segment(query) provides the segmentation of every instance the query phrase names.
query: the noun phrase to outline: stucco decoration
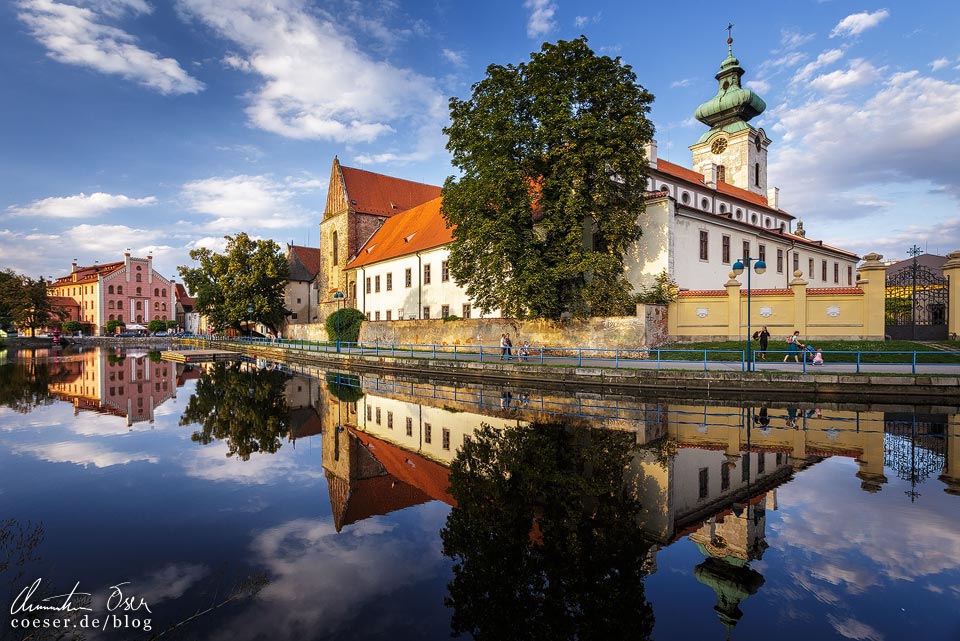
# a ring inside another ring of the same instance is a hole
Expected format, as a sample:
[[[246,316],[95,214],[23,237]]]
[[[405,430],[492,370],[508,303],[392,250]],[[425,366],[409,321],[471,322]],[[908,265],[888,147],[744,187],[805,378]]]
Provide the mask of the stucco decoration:
[[[709,312],[708,308],[702,307],[698,307],[696,310],[696,314],[699,318],[703,318],[707,317]]]
[[[760,307],[759,314],[761,317],[768,318],[773,315],[773,311],[771,307],[764,306]]]
[[[828,306],[826,310],[828,316],[833,317],[838,317],[840,314],[840,306]]]

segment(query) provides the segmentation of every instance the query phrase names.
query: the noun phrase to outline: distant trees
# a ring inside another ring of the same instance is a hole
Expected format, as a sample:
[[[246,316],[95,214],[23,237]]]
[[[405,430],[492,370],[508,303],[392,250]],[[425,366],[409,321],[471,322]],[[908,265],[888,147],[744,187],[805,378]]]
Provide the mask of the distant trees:
[[[179,266],[178,271],[186,286],[197,298],[196,310],[208,319],[216,330],[231,328],[241,331],[252,323],[262,324],[274,332],[278,331],[288,313],[284,306],[284,290],[289,275],[287,259],[278,244],[271,240],[253,240],[245,232],[232,236],[226,236],[227,244],[223,255],[206,248],[190,251],[190,257],[199,263],[199,267]]]
[[[105,329],[107,334],[112,334],[116,333],[118,328],[122,328],[125,327],[125,322],[118,320],[109,320],[106,324]]]
[[[46,281],[42,279],[33,279],[24,275],[19,275],[9,269],[0,272],[0,324],[5,329],[11,329],[15,326],[21,329],[29,329],[32,336],[37,328],[45,327],[54,319],[59,320],[60,316],[54,309],[47,295]]]
[[[582,38],[545,45],[526,64],[488,67],[486,78],[474,85],[470,100],[451,99],[447,146],[461,175],[448,178],[443,189],[442,215],[454,229],[449,261],[451,274],[484,313],[499,308],[505,316],[559,318],[565,311],[578,316],[621,314],[631,305],[631,286],[623,275],[626,250],[642,235],[637,220],[643,213],[647,174],[644,146],[653,136],[653,126],[646,116],[654,97],[636,83],[635,73],[619,59],[596,55]]]

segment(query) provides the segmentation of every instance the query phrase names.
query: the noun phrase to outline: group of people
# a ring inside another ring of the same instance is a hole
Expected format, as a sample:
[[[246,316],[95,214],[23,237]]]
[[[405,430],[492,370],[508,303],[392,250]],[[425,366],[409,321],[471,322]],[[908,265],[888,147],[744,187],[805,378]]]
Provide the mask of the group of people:
[[[513,350],[513,346],[509,333],[502,333],[500,341],[501,354],[500,359],[508,361],[511,358]],[[518,359],[522,362],[529,360],[530,348],[529,341],[524,341],[523,345],[517,350]]]
[[[824,363],[822,351],[810,345],[805,345],[799,341],[800,332],[796,331],[786,339],[787,349],[783,361],[785,364],[792,355],[795,362],[800,363],[799,358],[802,352],[805,359],[810,358],[813,365],[821,365]],[[766,360],[766,353],[768,349],[770,333],[765,325],[762,329],[754,333],[752,338],[759,341],[759,348],[757,353],[762,360]]]

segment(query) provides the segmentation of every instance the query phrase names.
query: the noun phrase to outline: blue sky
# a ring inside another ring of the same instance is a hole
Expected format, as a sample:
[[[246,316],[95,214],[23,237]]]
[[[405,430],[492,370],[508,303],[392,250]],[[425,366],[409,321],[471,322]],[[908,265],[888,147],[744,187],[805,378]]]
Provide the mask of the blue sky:
[[[953,0],[893,1],[813,0],[767,3],[657,3],[555,0],[493,0],[485,2],[377,0],[13,0],[0,6],[0,70],[5,86],[0,115],[0,266],[35,276],[63,276],[75,257],[82,264],[119,260],[126,247],[139,256],[151,251],[160,272],[172,277],[194,247],[223,248],[223,236],[244,231],[256,237],[316,246],[333,155],[352,166],[435,184],[452,173],[443,135],[449,96],[467,97],[490,63],[520,63],[543,42],[586,35],[595,52],[621,57],[656,98],[652,112],[661,157],[689,167],[689,147],[706,128],[691,117],[696,107],[716,92],[715,72],[726,53],[726,23],[734,23],[734,52],[746,70],[745,82],[765,99],[768,111],[753,121],[771,136],[769,180],[781,189],[781,207],[803,220],[808,236],[863,254],[872,251],[902,259],[912,244],[941,255],[960,248],[960,9]]]

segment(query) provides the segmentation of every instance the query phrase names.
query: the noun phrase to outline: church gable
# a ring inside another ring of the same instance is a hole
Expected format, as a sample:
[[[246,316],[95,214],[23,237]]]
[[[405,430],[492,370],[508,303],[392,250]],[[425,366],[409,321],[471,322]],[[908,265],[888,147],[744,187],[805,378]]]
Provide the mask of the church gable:
[[[341,166],[337,157],[334,157],[329,183],[327,199],[324,212],[325,218],[348,209],[346,197],[346,191]]]

